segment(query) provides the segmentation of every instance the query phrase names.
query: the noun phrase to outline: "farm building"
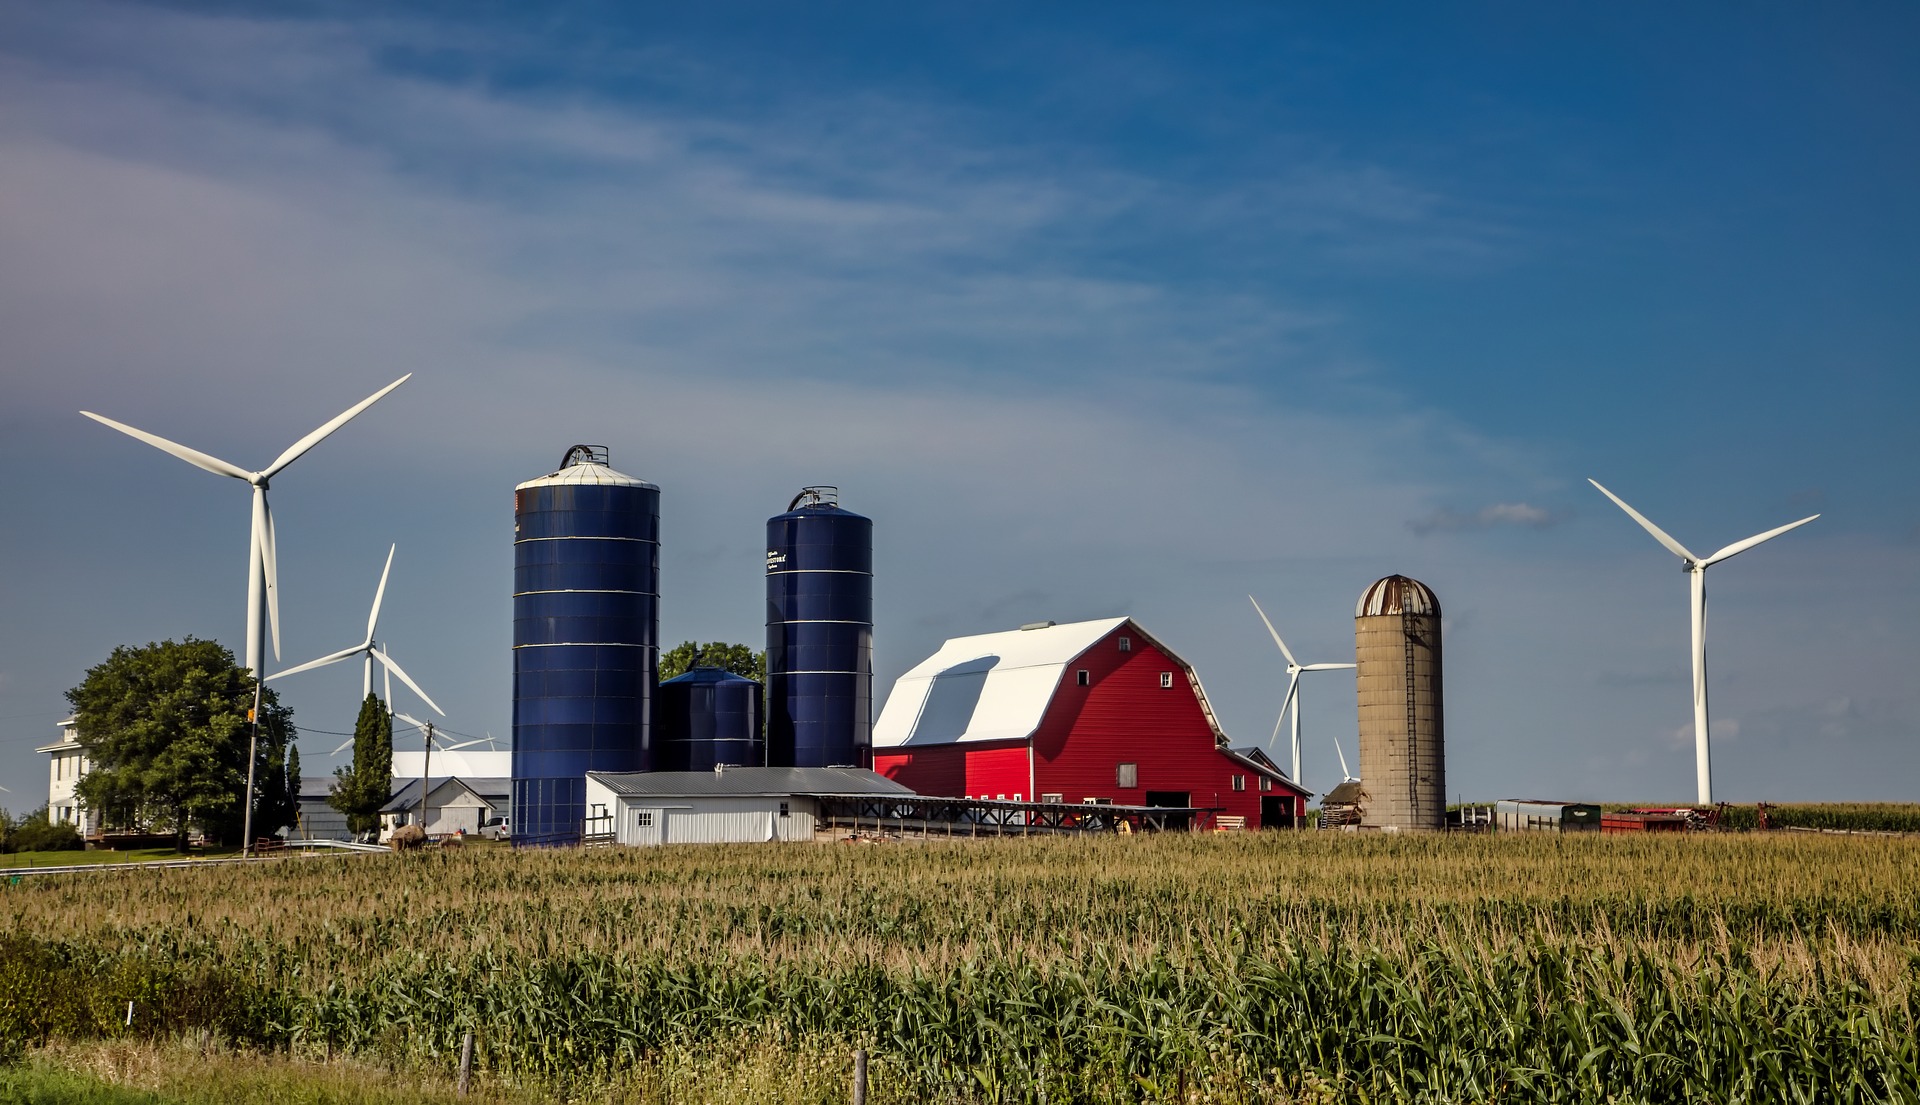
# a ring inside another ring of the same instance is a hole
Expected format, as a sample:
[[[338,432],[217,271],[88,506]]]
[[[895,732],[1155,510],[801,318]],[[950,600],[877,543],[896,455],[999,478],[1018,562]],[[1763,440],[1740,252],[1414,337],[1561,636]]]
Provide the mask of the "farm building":
[[[443,777],[435,775],[426,803],[425,827],[430,837],[461,832],[474,835],[486,819],[508,813],[511,789],[511,778],[479,778]],[[398,789],[380,811],[381,825],[380,837],[383,841],[399,826],[420,821],[422,781],[414,778]]]
[[[820,818],[820,800],[826,797],[913,796],[913,792],[868,770],[855,768],[735,767],[723,765],[712,771],[612,773],[588,772],[585,788],[587,814],[584,836],[626,845],[792,841],[811,841]]]
[[[1199,808],[1224,825],[1292,827],[1310,795],[1257,751],[1232,749],[1191,666],[1126,617],[1059,625],[1044,623],[1012,631],[952,639],[897,681],[874,728],[874,770],[922,794],[1007,800]]]
[[[297,811],[297,825],[287,835],[294,840],[349,840],[353,835],[348,828],[346,815],[333,808],[328,799],[337,780],[333,775],[301,776],[300,781]]]
[[[1598,804],[1575,803],[1541,800],[1510,800],[1497,801],[1495,809],[1495,824],[1498,831],[1521,831],[1598,832],[1601,828],[1601,808]]]

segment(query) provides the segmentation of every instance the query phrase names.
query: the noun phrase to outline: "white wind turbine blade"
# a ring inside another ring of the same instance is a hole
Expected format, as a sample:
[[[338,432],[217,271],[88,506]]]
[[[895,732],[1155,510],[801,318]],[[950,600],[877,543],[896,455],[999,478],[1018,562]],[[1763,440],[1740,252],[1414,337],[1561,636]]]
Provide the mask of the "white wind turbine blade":
[[[1816,519],[1821,516],[1817,514],[1732,544],[1711,555],[1702,562],[1703,567],[1718,563]]]
[[[1249,595],[1250,600],[1273,639],[1288,662],[1290,666],[1297,666],[1297,662],[1294,657],[1253,596]]]
[[[267,676],[264,681],[273,681],[289,675],[315,669],[333,664],[360,654],[365,650],[361,646],[355,646],[281,671]]]
[[[1305,671],[1339,670],[1357,668],[1357,664],[1351,663],[1317,663],[1303,666],[1300,670]]]
[[[390,545],[390,551],[378,585],[371,609],[366,634],[366,642],[370,647],[375,641],[377,622],[397,545]]]
[[[1667,549],[1689,563],[1697,563],[1700,559],[1632,507],[1594,480],[1588,481],[1630,516]]]
[[[270,478],[282,470],[318,443],[410,378],[409,373],[371,395],[310,433],[291,446],[260,474],[264,478]]]
[[[356,738],[350,737],[339,745],[332,751],[331,755],[337,755],[353,744]]]
[[[363,701],[371,694],[371,680],[373,661],[370,652],[366,652],[363,657],[363,691],[361,696]]]
[[[389,710],[391,710],[392,698],[392,672],[383,666],[384,696],[384,700]],[[369,650],[369,661],[372,657],[372,653]]]
[[[488,738],[477,738],[454,744],[441,744],[442,751],[453,751],[462,749],[476,745],[491,742]]]
[[[426,723],[407,714],[396,711],[393,715],[395,719],[406,723],[418,729],[423,730],[426,728]]]
[[[260,555],[263,567],[265,594],[274,657],[277,662],[281,656],[281,649],[277,581],[277,544],[272,516],[264,488],[255,497],[258,512],[265,523],[256,530],[261,536]]]
[[[252,482],[253,474],[230,463],[89,411],[80,411],[83,415],[144,442],[187,462],[210,472]]]
[[[1344,758],[1344,752],[1336,738],[1334,742],[1336,745],[1336,750],[1340,760],[1342,771],[1343,782],[1353,780],[1349,767]]]
[[[398,677],[404,684],[415,692],[418,696],[438,713],[445,717],[445,712],[407,674],[396,662],[376,647],[369,647],[370,654],[383,665],[393,675]]]

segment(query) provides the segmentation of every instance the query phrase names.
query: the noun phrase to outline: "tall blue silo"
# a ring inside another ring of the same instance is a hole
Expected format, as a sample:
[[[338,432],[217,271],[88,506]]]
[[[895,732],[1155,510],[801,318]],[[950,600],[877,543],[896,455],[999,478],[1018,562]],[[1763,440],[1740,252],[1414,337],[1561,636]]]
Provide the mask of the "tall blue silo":
[[[817,486],[803,489],[785,512],[768,520],[767,585],[767,762],[769,766],[871,766],[872,520],[839,507],[837,487]]]
[[[605,447],[577,445],[568,450],[558,471],[515,487],[514,686],[512,815],[515,840],[530,843],[564,842],[579,836],[585,814],[585,772],[649,770],[651,705],[657,676],[659,490],[656,485],[611,469]]]
[[[665,771],[712,771],[716,765],[759,766],[766,764],[762,723],[763,686],[759,682],[719,668],[698,667],[659,684],[655,701],[654,731],[655,769]]]

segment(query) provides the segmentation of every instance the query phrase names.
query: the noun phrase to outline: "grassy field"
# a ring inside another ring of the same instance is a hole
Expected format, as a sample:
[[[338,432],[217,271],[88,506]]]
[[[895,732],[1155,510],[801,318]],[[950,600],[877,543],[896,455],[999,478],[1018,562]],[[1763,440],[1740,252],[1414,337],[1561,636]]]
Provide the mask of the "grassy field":
[[[193,858],[223,858],[240,854],[238,848],[199,848],[185,856],[170,847],[120,850],[69,850],[0,854],[0,871],[12,868],[46,867],[147,862],[156,860],[171,861]]]
[[[156,872],[42,877],[0,890],[0,1037],[27,1042],[34,1070],[74,1067],[103,1048],[147,1047],[160,1073],[184,1040],[240,1070],[282,1068],[446,1082],[465,1030],[476,1033],[480,1084],[488,1094],[642,1101],[843,1101],[851,1049],[872,1050],[875,1101],[1920,1101],[1920,840],[1802,835],[1356,837],[1343,833],[874,845],[701,847],[549,853],[498,851],[280,861],[258,867]],[[171,1094],[159,1073],[136,1085]]]

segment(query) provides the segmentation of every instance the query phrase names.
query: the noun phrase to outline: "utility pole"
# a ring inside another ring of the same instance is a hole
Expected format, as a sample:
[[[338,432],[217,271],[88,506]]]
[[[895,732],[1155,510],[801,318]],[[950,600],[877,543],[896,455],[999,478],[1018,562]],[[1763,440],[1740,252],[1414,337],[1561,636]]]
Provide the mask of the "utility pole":
[[[428,812],[428,799],[430,780],[430,762],[433,739],[434,725],[429,719],[423,726],[425,737],[425,751],[423,759],[423,777],[421,783],[420,816],[420,825],[424,834],[427,830]]]
[[[243,858],[251,856],[252,834],[251,829],[253,800],[255,791],[255,769],[257,761],[257,747],[264,683],[257,672],[254,673],[255,687],[254,705],[249,714],[251,730],[243,823]]]

